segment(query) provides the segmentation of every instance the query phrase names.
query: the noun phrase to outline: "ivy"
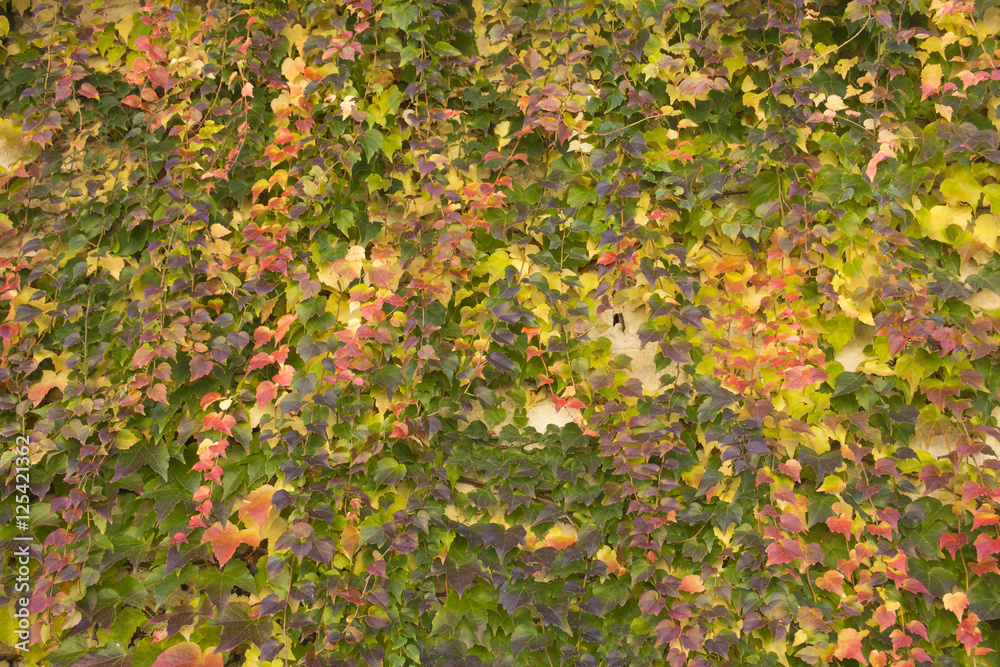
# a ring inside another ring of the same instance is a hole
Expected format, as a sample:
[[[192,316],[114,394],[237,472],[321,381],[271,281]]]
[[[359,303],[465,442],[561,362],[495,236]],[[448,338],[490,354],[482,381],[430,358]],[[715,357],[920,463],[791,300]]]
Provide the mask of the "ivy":
[[[127,7],[13,0],[0,18],[0,340],[0,434],[27,447],[4,453],[2,656],[27,665],[655,665],[991,665],[998,647],[998,393],[1000,145],[996,56],[1000,9],[995,3],[707,3],[470,2],[151,3]],[[18,587],[16,550],[31,535],[30,593]],[[18,529],[14,507],[30,505],[30,530]],[[28,637],[18,635],[20,608],[29,610]]]

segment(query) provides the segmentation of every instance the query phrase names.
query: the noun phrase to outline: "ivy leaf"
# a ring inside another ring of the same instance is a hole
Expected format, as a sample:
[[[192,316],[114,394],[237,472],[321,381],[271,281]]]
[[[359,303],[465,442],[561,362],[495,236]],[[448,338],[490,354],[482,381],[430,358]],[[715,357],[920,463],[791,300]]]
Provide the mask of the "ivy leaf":
[[[260,648],[270,637],[273,622],[271,619],[255,620],[251,618],[249,605],[241,602],[232,602],[223,609],[218,618],[211,622],[212,625],[218,626],[222,628],[219,646],[216,651],[223,652],[231,651],[248,641]]]
[[[804,465],[809,467],[815,472],[818,484],[822,483],[825,477],[839,469],[843,462],[842,456],[839,450],[832,450],[820,455],[807,446],[799,447],[798,460]]]
[[[132,667],[134,654],[134,650],[128,650],[118,641],[110,641],[103,647],[84,656],[76,663],[76,667]]]
[[[251,594],[256,594],[257,590],[256,583],[244,564],[238,560],[229,560],[222,569],[206,568],[199,576],[199,581],[204,577],[204,589],[210,600],[217,609],[223,609],[228,602],[231,591],[235,588],[239,588]]]
[[[791,562],[803,556],[803,552],[797,543],[790,539],[780,539],[773,542],[765,548],[768,558],[768,565],[778,565]]]
[[[843,628],[838,633],[837,642],[837,646],[834,656],[839,660],[845,660],[852,659],[867,665],[867,661],[862,650],[862,639],[868,634],[868,630],[861,632],[853,628]]]
[[[370,163],[373,159],[383,147],[383,136],[377,129],[373,128],[361,134],[358,139],[365,151],[367,159]]]
[[[534,597],[532,591],[525,586],[505,586],[505,590],[500,591],[499,601],[509,615],[513,616],[515,611],[520,608],[533,602]]]
[[[213,552],[219,563],[220,569],[228,562],[239,545],[245,543],[255,548],[260,544],[260,535],[258,529],[239,529],[234,524],[217,522],[205,530],[201,541],[204,545],[207,541],[211,545]]]
[[[189,362],[191,373],[190,380],[197,380],[210,374],[214,367],[212,360],[203,354],[194,354]]]
[[[485,546],[495,548],[502,564],[505,554],[515,547],[523,546],[525,544],[526,530],[523,526],[516,526],[507,530],[499,524],[491,523],[485,527],[483,534],[483,538]]]
[[[997,594],[998,587],[1000,587],[1000,577],[993,575],[988,575],[967,591],[969,607],[969,612],[974,614],[984,621],[992,621],[1000,619],[1000,598]]]
[[[834,391],[831,397],[838,397],[847,394],[853,393],[865,385],[866,381],[865,377],[853,372],[842,372],[836,377]]]
[[[501,352],[493,351],[486,357],[491,366],[502,373],[509,374],[514,374],[518,372],[519,368],[511,359]]]
[[[215,651],[215,647],[209,647],[204,650],[197,644],[193,642],[183,642],[169,648],[159,655],[151,667],[223,667],[224,663],[223,656]]]
[[[400,367],[392,364],[386,364],[371,373],[370,378],[373,383],[384,388],[388,397],[392,397],[395,393],[398,387],[404,382]]]
[[[129,476],[145,465],[149,467],[166,481],[168,480],[168,462],[169,458],[166,446],[162,441],[154,441],[149,438],[144,438],[119,455],[114,475],[110,481],[114,482]]]
[[[734,524],[739,525],[742,520],[745,511],[739,502],[731,502],[729,503],[720,503],[721,507],[716,512],[716,524],[721,530],[725,532],[729,526]]]

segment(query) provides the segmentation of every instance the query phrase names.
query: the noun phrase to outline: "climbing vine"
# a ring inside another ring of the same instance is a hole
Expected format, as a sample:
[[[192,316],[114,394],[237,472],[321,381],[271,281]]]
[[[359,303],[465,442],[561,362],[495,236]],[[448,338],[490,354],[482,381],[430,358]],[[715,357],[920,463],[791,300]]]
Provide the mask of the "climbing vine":
[[[0,149],[0,340],[0,464],[3,476],[0,640],[20,664],[62,667],[276,665],[868,665],[994,665],[1000,626],[998,423],[1000,400],[1000,118],[1000,9],[996,2],[591,0],[149,2],[144,5],[13,0],[0,20]],[[614,341],[633,336],[655,367],[647,372]],[[18,549],[28,543],[29,593],[18,587]],[[31,507],[26,529],[14,507]]]

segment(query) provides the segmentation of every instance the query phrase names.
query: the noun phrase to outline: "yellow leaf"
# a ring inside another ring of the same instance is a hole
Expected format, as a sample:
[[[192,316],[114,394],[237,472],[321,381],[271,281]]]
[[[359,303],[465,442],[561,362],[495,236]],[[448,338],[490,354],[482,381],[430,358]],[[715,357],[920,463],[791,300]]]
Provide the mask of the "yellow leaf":
[[[921,76],[921,81],[923,85],[929,88],[936,88],[940,87],[943,74],[941,64],[929,64],[924,67]]]
[[[960,169],[954,176],[947,178],[941,183],[940,190],[949,205],[953,206],[961,202],[966,202],[973,208],[977,207],[982,194],[982,188],[970,169]]]
[[[121,271],[124,267],[125,263],[123,258],[114,256],[107,256],[99,259],[98,263],[100,267],[106,269],[116,280],[119,279]]]
[[[842,491],[846,488],[846,484],[839,476],[833,475],[827,475],[825,478],[823,483],[817,490],[822,493],[838,493]]]
[[[983,214],[976,219],[973,231],[973,237],[991,250],[995,252],[997,248],[996,243],[998,236],[998,227],[996,219],[992,214]]]
[[[132,447],[132,446],[141,439],[135,432],[128,429],[124,429],[117,434],[115,442],[116,448],[120,450],[126,450]]]
[[[133,16],[129,13],[116,23],[116,30],[124,43],[128,43],[128,39],[133,27]]]
[[[835,112],[840,111],[847,108],[847,104],[844,104],[843,100],[840,96],[836,95],[832,95],[827,98],[825,105],[827,109]]]
[[[925,237],[947,243],[945,232],[950,225],[956,225],[965,231],[971,221],[971,211],[964,207],[938,205],[928,209],[924,208],[916,211],[916,218]]]
[[[996,7],[991,7],[985,11],[982,19],[978,24],[981,36],[992,36],[1000,32],[1000,10]]]

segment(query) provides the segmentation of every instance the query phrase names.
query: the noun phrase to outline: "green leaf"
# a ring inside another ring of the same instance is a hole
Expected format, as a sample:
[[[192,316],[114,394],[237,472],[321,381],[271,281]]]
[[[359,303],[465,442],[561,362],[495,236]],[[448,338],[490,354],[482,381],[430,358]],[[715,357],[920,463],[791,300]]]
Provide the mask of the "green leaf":
[[[434,50],[441,55],[454,57],[462,55],[460,51],[452,45],[442,41],[439,41],[434,44]]]
[[[120,453],[114,475],[110,481],[114,482],[129,476],[143,466],[148,466],[167,482],[168,476],[168,469],[169,455],[165,444],[161,441],[155,442],[148,438],[144,438],[127,450]]]
[[[400,367],[392,364],[385,364],[371,373],[370,378],[371,382],[384,388],[388,397],[391,398],[399,386],[403,383],[404,379]]]
[[[233,559],[227,562],[223,569],[207,568],[199,575],[199,584],[204,581],[204,589],[210,600],[219,610],[226,607],[230,594],[234,588],[239,588],[249,594],[257,594],[256,582],[250,574],[246,566],[242,561]]]
[[[867,381],[866,377],[855,373],[846,371],[841,373],[836,377],[833,397],[837,397],[846,394],[852,393],[864,386]]]
[[[1000,619],[1000,596],[997,592],[1000,588],[1000,577],[990,574],[986,574],[981,581],[969,589],[967,593],[969,601],[969,611],[976,614],[982,621],[991,621]]]
[[[250,606],[242,602],[232,602],[223,609],[217,619],[211,622],[212,625],[218,626],[222,629],[217,652],[230,652],[248,641],[259,647],[270,638],[273,623],[271,619],[252,620],[250,614]]]
[[[365,151],[366,157],[370,163],[373,159],[383,148],[383,136],[379,130],[372,128],[361,134],[358,139]]]

